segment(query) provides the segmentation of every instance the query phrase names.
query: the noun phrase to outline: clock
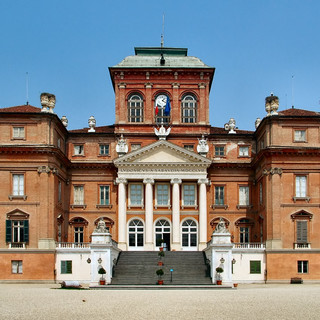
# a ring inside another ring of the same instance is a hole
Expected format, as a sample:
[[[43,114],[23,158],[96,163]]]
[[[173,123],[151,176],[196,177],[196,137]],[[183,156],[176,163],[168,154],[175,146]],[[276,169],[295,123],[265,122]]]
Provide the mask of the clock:
[[[161,107],[165,107],[167,102],[167,96],[163,94],[161,94],[157,96],[155,102],[155,106]]]

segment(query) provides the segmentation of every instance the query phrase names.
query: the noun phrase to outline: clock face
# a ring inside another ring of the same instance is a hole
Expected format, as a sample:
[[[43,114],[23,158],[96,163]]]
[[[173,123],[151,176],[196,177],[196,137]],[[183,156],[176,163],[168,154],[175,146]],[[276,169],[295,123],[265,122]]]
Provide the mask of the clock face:
[[[158,96],[157,97],[155,101],[156,106],[161,107],[165,107],[167,100],[167,96],[162,94]]]

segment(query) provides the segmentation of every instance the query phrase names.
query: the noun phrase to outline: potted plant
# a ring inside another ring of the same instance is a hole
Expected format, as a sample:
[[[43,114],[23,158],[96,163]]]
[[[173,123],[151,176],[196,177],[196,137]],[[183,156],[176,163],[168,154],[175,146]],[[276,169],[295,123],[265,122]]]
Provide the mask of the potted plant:
[[[159,258],[158,265],[161,266],[163,265],[163,262],[161,261],[164,256],[165,256],[165,252],[163,251],[159,251],[158,254]]]
[[[222,274],[224,270],[222,269],[224,268],[219,267],[216,268],[217,276],[217,285],[222,285],[221,272]]]
[[[156,269],[156,273],[158,276],[158,285],[163,285],[163,282],[162,277],[164,274],[164,273],[163,269],[158,269],[157,271]]]
[[[101,274],[101,279],[100,277],[99,284],[101,285],[105,285],[105,280],[103,276],[105,273],[106,275],[106,271],[103,267],[99,267],[101,268],[98,270],[98,274]]]
[[[164,244],[164,240],[162,239],[160,239],[159,242],[160,242],[160,246],[159,250],[162,251],[163,251]]]

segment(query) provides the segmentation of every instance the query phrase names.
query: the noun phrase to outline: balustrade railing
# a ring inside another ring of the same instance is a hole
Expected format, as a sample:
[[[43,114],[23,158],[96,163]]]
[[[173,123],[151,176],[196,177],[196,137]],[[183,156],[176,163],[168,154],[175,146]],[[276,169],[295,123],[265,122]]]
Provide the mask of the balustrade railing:
[[[16,242],[13,242],[9,243],[9,249],[25,249],[26,247],[24,242],[14,243]]]
[[[309,243],[294,243],[294,249],[311,249],[311,244]]]
[[[245,249],[265,249],[265,244],[263,243],[234,243],[234,248]]]
[[[60,242],[58,243],[57,244],[57,248],[68,249],[82,249],[89,248],[90,243],[82,243],[66,242]]]

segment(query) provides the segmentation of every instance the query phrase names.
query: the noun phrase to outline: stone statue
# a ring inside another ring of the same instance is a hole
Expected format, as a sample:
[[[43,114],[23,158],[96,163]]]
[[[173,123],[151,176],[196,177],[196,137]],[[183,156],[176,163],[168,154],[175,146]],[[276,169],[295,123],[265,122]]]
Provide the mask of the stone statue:
[[[127,153],[128,151],[128,146],[125,139],[124,138],[122,134],[121,135],[121,136],[116,146],[116,150],[119,156],[121,156]]]
[[[221,217],[220,220],[217,225],[214,231],[214,233],[227,233],[228,231],[226,227],[225,222]]]
[[[224,125],[224,128],[226,131],[230,131],[227,133],[231,134],[235,134],[236,133],[235,128],[236,130],[236,122],[234,118],[230,118],[229,122]]]
[[[207,141],[204,137],[204,136],[203,134],[201,139],[198,139],[199,143],[197,147],[197,152],[201,155],[206,156],[206,154],[207,154],[209,150],[209,145],[208,147]]]
[[[88,120],[89,129],[88,132],[95,132],[96,122],[95,118],[93,117],[95,116],[91,116]]]
[[[154,128],[155,135],[159,137],[159,140],[166,140],[166,138],[169,134],[171,130],[171,127],[170,127],[166,130],[162,124],[161,127],[160,126],[159,130],[156,128]]]
[[[95,230],[93,231],[96,233],[104,233],[108,232],[108,228],[106,228],[106,225],[103,219],[104,218],[100,218],[100,219]]]

